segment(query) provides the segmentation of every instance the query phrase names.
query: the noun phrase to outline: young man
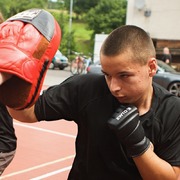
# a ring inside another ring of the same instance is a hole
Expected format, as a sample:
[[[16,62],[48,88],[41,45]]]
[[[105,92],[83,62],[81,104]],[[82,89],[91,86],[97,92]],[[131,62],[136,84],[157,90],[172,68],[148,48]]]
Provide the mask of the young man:
[[[101,48],[100,57],[103,75],[92,74],[72,76],[59,85],[51,87],[41,95],[35,105],[28,109],[19,111],[8,109],[13,117],[23,122],[35,122],[43,120],[49,121],[63,119],[70,121],[74,120],[78,128],[78,132],[76,142],[76,154],[68,180],[88,180],[151,179],[167,179],[171,180],[180,178],[180,99],[167,91],[153,82],[153,77],[156,73],[157,67],[155,56],[155,51],[152,40],[145,31],[136,26],[126,25],[115,29],[106,39]]]

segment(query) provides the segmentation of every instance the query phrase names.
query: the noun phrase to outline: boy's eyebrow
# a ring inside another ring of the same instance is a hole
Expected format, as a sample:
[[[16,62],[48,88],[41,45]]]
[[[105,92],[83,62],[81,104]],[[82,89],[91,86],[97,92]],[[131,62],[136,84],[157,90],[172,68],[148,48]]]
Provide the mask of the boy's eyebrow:
[[[132,72],[126,71],[121,71],[123,72],[119,72],[118,75],[131,74],[132,74]],[[101,72],[104,74],[108,75],[108,73],[107,73],[101,69]]]

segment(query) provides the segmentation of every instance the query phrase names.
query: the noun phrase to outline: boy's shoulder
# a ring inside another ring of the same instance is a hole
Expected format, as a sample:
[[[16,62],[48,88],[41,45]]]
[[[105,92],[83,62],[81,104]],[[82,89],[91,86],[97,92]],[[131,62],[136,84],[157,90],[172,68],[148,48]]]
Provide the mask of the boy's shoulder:
[[[160,109],[164,109],[162,110],[165,111],[171,109],[173,111],[175,111],[180,112],[176,110],[180,109],[180,98],[171,93],[164,88],[159,85],[155,83],[153,83],[155,98],[156,96],[156,100],[159,105]]]

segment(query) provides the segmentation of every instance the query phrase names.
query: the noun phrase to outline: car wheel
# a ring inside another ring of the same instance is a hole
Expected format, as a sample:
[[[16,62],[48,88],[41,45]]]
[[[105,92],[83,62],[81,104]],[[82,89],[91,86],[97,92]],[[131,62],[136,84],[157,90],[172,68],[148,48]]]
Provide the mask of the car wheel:
[[[60,66],[59,67],[60,70],[64,70],[64,67]]]
[[[168,91],[177,96],[180,97],[180,82],[174,82],[170,84],[168,88]]]

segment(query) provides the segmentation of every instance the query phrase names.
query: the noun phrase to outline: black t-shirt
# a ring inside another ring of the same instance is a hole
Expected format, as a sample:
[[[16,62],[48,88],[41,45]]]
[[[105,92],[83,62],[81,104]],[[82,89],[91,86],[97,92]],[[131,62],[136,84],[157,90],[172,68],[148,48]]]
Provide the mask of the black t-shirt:
[[[125,148],[121,145],[116,136],[108,127],[107,122],[116,109],[120,104],[111,94],[107,86],[103,75],[88,74],[71,77],[59,85],[51,87],[40,97],[35,107],[35,113],[39,121],[41,120],[45,120],[49,121],[63,119],[70,120],[74,120],[78,128],[78,132],[76,142],[76,154],[72,168],[69,175],[69,180],[102,180],[137,179],[142,179],[132,159],[127,157]],[[157,155],[174,166],[180,166],[180,112],[180,98],[174,96],[158,85],[154,84],[154,96],[152,106],[149,112],[139,118],[145,130],[146,136],[151,140],[154,145],[154,150]]]
[[[13,120],[11,116],[9,114],[5,106],[1,104],[0,105],[0,152],[9,152],[16,149],[17,137],[16,139],[15,131],[13,125]]]

